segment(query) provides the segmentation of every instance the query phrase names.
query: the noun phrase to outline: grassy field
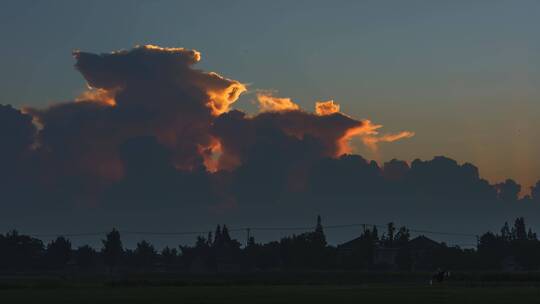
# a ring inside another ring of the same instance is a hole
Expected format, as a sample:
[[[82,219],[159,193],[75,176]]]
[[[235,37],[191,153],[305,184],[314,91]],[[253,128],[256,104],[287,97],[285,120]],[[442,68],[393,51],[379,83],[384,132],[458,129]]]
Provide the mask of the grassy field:
[[[339,303],[489,303],[540,303],[540,287],[522,286],[497,286],[485,287],[402,285],[398,286],[380,285],[335,286],[323,285],[298,285],[294,286],[168,286],[110,287],[89,286],[26,288],[0,289],[0,303],[104,303],[195,303],[199,304],[206,303]]]

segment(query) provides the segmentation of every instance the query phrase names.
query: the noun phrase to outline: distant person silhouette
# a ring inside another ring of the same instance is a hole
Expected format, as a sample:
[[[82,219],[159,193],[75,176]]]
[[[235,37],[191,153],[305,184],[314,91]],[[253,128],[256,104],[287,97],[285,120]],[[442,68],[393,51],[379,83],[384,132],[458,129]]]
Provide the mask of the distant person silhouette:
[[[447,278],[449,277],[450,273],[449,271],[443,270],[440,268],[438,268],[435,274],[433,274],[431,281],[430,279],[430,284],[431,286],[434,282],[441,283]]]

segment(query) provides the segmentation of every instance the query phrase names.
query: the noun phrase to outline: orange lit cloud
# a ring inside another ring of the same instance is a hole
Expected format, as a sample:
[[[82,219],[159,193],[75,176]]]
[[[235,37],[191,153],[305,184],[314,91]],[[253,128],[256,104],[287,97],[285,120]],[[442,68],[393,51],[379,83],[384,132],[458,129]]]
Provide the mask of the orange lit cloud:
[[[315,105],[315,113],[320,116],[329,115],[340,112],[340,104],[334,103],[333,99],[328,101],[320,102],[316,102]]]
[[[395,134],[388,134],[379,136],[378,130],[384,126],[372,123],[370,120],[358,120],[350,117],[340,112],[340,105],[332,100],[315,103],[315,115],[309,113],[304,111],[295,103],[290,98],[276,97],[267,93],[260,93],[256,95],[259,102],[261,114],[253,119],[271,120],[273,125],[278,124],[280,129],[289,134],[301,139],[308,135],[320,139],[326,148],[322,155],[337,157],[346,154],[350,154],[354,152],[350,145],[351,139],[358,138],[367,146],[373,150],[377,150],[378,143],[385,142],[393,142],[402,139],[414,136],[414,132],[406,131]],[[270,114],[264,115],[265,112],[277,112],[274,114]]]
[[[213,138],[207,147],[199,146],[199,152],[203,156],[204,162],[203,160],[205,166],[208,171],[213,173],[216,172],[220,169],[219,164],[219,160],[222,153],[222,149],[220,141],[216,138]]]
[[[373,136],[369,135],[361,137],[362,142],[367,146],[374,151],[378,150],[378,143],[387,142],[394,142],[402,139],[409,138],[413,137],[416,134],[413,132],[407,131],[403,131],[398,133],[392,134],[387,134],[379,136]]]
[[[363,125],[349,129],[338,141],[339,151],[338,155],[349,154],[353,152],[349,142],[354,138],[359,138],[362,142],[365,145],[373,151],[378,151],[378,144],[384,142],[394,142],[402,139],[414,137],[415,133],[410,131],[402,131],[398,133],[379,135],[379,129],[383,127],[382,125],[374,124],[369,120],[363,120]]]
[[[91,102],[102,103],[106,105],[112,106],[116,106],[115,94],[114,90],[98,89],[90,88],[86,91],[85,91],[74,100],[77,102]]]
[[[211,110],[213,115],[217,116],[230,110],[230,106],[238,99],[241,94],[247,91],[247,89],[245,85],[235,80],[228,79],[214,72],[202,74],[204,76],[197,82],[201,89],[205,90],[209,98],[207,105]]]
[[[259,103],[259,110],[262,112],[274,112],[285,111],[298,110],[300,109],[299,105],[295,104],[290,98],[283,98],[275,97],[268,93],[257,93],[257,99]]]
[[[382,125],[377,125],[368,120],[364,120],[357,126],[347,129],[341,137],[337,140],[337,144],[338,148],[336,156],[347,154],[352,154],[352,147],[350,146],[350,142],[353,138],[357,137],[364,138],[368,136],[372,136],[378,134],[378,129],[382,127]]]
[[[350,145],[351,139],[358,138],[372,149],[379,142],[388,142],[412,136],[412,132],[403,132],[403,134],[378,136],[378,129],[382,128],[382,125],[374,124],[368,120],[357,120],[339,112],[339,105],[331,101],[316,103],[316,113],[311,113],[304,111],[289,98],[282,98],[263,93],[259,93],[257,97],[259,101],[261,112],[253,117],[239,111],[233,111],[218,118],[213,129],[216,136],[222,139],[223,151],[222,158],[237,161],[227,163],[241,164],[243,159],[250,157],[244,154],[251,149],[260,139],[259,133],[272,131],[272,139],[266,139],[275,143],[276,146],[288,144],[279,144],[280,140],[289,141],[279,133],[293,137],[301,141],[307,141],[314,144],[307,153],[321,157],[338,157],[344,154],[350,154],[354,151]]]
[[[200,61],[201,59],[201,53],[196,50],[192,50],[184,48],[176,47],[163,47],[155,45],[149,44],[145,45],[140,46],[138,45],[134,48],[141,48],[150,51],[154,51],[158,54],[168,53],[175,54],[187,54],[187,57],[191,58],[194,64],[195,63]],[[115,51],[117,52],[112,52],[114,53],[125,52],[123,51]]]

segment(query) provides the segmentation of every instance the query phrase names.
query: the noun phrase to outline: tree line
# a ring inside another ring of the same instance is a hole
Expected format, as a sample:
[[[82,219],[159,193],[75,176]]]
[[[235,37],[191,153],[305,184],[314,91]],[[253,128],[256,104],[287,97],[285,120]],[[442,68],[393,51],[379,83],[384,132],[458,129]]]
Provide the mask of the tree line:
[[[123,247],[120,231],[114,229],[105,236],[99,249],[86,245],[75,248],[67,237],[60,236],[46,244],[39,239],[13,231],[0,235],[0,271],[7,273],[34,273],[54,271],[73,271],[86,273],[156,272],[154,271],[208,273],[225,272],[321,270],[362,270],[431,271],[437,268],[460,270],[516,270],[531,271],[540,269],[540,243],[536,233],[526,227],[524,217],[516,218],[512,225],[504,223],[499,233],[487,232],[479,237],[477,247],[470,249],[438,243],[423,236],[412,238],[408,227],[397,227],[390,222],[384,232],[379,232],[376,226],[363,229],[357,238],[346,243],[335,246],[327,243],[321,219],[319,216],[314,230],[296,235],[285,236],[278,241],[259,243],[251,236],[244,245],[230,236],[228,226],[218,225],[214,233],[197,237],[194,245],[188,246],[168,247],[158,250],[149,242],[145,240],[139,242],[133,250]]]

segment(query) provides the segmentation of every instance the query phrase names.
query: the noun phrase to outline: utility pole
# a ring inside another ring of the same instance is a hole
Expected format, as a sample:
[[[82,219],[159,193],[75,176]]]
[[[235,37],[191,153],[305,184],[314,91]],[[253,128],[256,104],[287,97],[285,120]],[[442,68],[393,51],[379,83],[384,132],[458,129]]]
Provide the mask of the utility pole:
[[[250,228],[246,228],[246,248],[249,244],[251,236],[250,233],[251,229]]]

